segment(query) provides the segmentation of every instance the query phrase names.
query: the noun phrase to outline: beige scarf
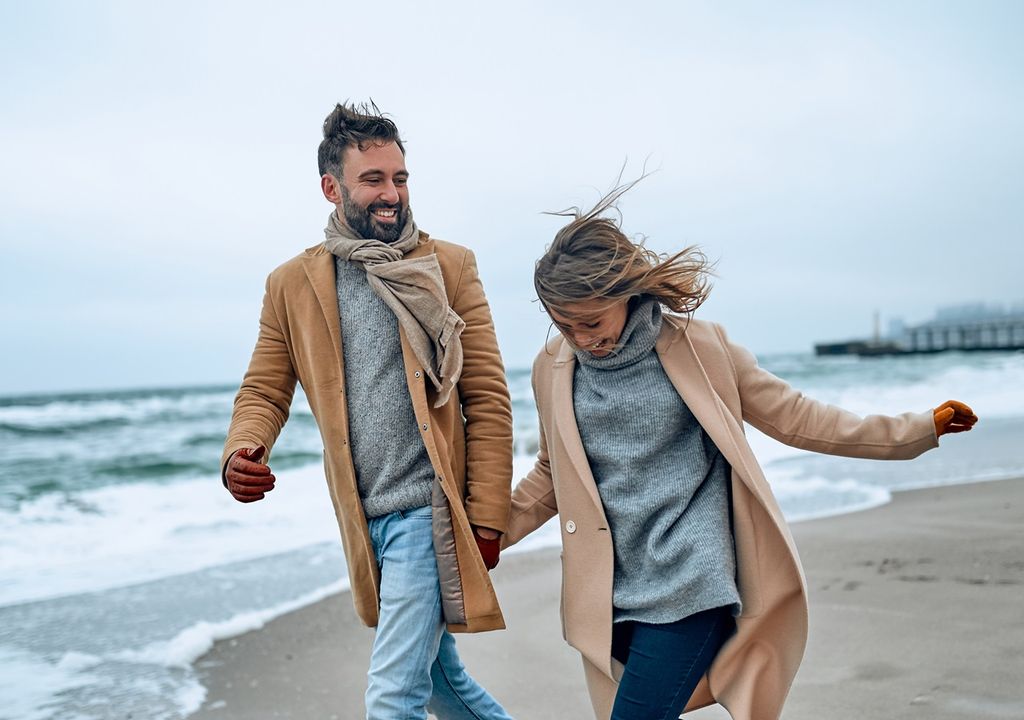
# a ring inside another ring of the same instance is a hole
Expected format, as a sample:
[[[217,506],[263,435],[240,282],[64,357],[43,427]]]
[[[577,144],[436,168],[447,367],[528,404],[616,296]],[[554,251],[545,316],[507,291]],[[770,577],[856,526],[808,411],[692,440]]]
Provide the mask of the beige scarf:
[[[461,375],[463,360],[463,350],[460,336],[466,324],[449,305],[439,264],[435,253],[406,260],[404,256],[419,244],[419,232],[409,211],[409,216],[397,242],[390,245],[377,240],[357,237],[335,211],[331,213],[325,232],[325,247],[334,255],[348,261],[361,263],[366,271],[369,285],[394,312],[417,358],[437,391],[436,408],[446,403]]]

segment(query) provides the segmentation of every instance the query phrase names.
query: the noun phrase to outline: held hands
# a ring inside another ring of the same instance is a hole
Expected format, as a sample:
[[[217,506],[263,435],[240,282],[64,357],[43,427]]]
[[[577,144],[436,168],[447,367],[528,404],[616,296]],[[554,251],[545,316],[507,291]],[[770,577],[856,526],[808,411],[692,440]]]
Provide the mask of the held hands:
[[[473,527],[474,536],[486,568],[489,570],[493,569],[498,563],[501,544],[500,533],[489,528],[479,527]]]
[[[234,452],[229,458],[224,475],[225,483],[227,488],[234,498],[240,502],[247,503],[263,499],[266,493],[274,489],[275,477],[271,472],[269,466],[260,462],[267,449],[262,445],[254,449],[243,448]]]
[[[934,423],[937,437],[949,433],[956,433],[969,431],[978,420],[971,408],[965,404],[954,400],[948,400],[933,410]]]

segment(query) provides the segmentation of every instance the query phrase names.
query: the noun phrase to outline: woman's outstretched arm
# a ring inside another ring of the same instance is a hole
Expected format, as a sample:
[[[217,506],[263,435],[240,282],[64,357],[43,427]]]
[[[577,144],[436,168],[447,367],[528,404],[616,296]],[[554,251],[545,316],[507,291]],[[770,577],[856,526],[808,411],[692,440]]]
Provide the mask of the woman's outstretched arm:
[[[969,407],[956,401],[950,401],[933,410],[904,413],[896,416],[872,415],[862,417],[838,407],[809,398],[780,379],[758,366],[756,359],[748,350],[727,340],[724,331],[720,329],[720,335],[735,366],[744,420],[767,435],[788,445],[821,453],[871,459],[909,459],[937,446],[939,434],[968,430],[978,420]]]

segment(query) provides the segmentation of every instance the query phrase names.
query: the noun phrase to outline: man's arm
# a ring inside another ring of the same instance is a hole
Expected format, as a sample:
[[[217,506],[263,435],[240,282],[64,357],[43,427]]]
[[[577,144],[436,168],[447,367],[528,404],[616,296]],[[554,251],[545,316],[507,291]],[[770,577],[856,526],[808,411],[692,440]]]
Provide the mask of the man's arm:
[[[512,426],[511,403],[492,319],[472,252],[467,249],[452,306],[466,324],[461,337],[464,357],[462,373],[458,385],[466,431],[466,464],[467,494],[465,504],[468,519],[472,525],[503,533],[507,530],[511,490],[512,458]]]
[[[238,465],[240,470],[253,470],[249,467],[255,460],[265,467],[271,449],[288,417],[296,382],[296,376],[279,316],[275,306],[269,277],[260,319],[260,331],[248,368],[234,402],[234,408],[221,461],[222,480],[236,498],[242,499],[228,483],[229,463]],[[236,451],[254,451],[261,447],[267,451],[261,456],[239,453],[246,458],[239,458]]]

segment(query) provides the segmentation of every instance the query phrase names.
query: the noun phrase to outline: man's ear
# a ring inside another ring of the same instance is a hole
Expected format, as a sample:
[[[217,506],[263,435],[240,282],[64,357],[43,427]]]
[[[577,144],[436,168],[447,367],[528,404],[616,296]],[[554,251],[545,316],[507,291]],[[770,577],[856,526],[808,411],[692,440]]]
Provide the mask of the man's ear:
[[[321,179],[321,187],[325,198],[331,203],[338,205],[342,203],[341,186],[337,178],[329,174],[324,174]]]

